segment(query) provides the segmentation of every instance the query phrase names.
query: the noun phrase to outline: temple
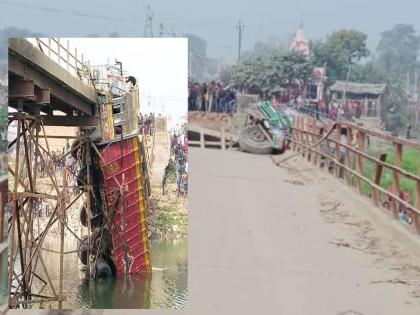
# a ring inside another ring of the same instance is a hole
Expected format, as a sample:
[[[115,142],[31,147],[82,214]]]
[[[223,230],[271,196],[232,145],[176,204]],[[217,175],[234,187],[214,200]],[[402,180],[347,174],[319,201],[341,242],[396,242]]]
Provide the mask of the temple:
[[[305,34],[303,28],[303,23],[301,23],[299,28],[296,32],[294,37],[290,45],[290,51],[294,51],[299,52],[308,57],[310,52],[309,47],[309,41],[306,39]]]

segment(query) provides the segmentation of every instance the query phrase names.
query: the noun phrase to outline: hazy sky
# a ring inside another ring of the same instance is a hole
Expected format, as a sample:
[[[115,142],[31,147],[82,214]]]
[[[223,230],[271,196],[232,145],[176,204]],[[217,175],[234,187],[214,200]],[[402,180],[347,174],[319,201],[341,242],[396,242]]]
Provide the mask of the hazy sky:
[[[115,32],[122,36],[143,36],[147,3],[151,4],[155,34],[157,35],[160,21],[168,31],[173,28],[179,34],[189,32],[203,37],[208,43],[208,54],[212,56],[237,55],[237,31],[235,26],[240,18],[246,26],[243,43],[245,49],[251,47],[258,38],[265,40],[274,37],[287,41],[296,29],[302,17],[308,38],[321,38],[335,29],[344,28],[351,28],[366,32],[369,36],[369,44],[371,48],[376,46],[381,31],[389,29],[396,23],[412,23],[420,32],[420,0],[292,0],[264,0],[254,1],[232,0],[213,0],[209,1],[187,0],[168,1],[164,0],[121,0],[112,2],[95,0],[84,1],[78,0],[66,1],[46,0],[0,0],[0,12],[7,12],[0,20],[0,29],[9,26],[21,27],[55,36],[83,36],[90,34],[105,36]]]
[[[177,123],[182,123],[182,118],[186,117],[188,92],[188,52],[187,39],[179,38],[114,38],[110,39],[96,38],[91,39],[69,38],[70,50],[77,46],[79,58],[83,52],[85,61],[89,60],[92,65],[103,65],[109,61],[113,64],[116,58],[122,62],[123,70],[136,77],[140,92],[140,111],[147,114],[151,112],[161,113],[171,118],[171,126],[175,128]],[[67,38],[62,38],[62,42],[66,45]]]

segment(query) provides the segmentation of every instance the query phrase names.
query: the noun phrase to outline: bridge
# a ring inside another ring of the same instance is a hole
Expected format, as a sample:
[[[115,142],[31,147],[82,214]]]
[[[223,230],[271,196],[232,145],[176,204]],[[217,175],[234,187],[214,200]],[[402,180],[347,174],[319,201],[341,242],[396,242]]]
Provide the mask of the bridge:
[[[222,145],[224,139],[218,138],[220,146],[213,146],[214,138],[208,146],[206,139],[195,142],[196,147],[190,149],[190,196],[191,222],[202,222],[199,232],[192,228],[192,234],[199,233],[200,239],[191,238],[190,249],[193,254],[190,261],[191,277],[207,283],[193,300],[210,314],[240,308],[244,314],[268,313],[287,314],[390,314],[418,314],[420,309],[420,240],[419,232],[420,176],[412,169],[407,170],[408,156],[420,151],[420,144],[344,121],[327,127],[328,136],[321,136],[313,118],[303,115],[294,118],[292,143],[289,150],[281,155],[267,156],[249,154]],[[199,119],[195,118],[195,124],[200,125]],[[232,296],[239,289],[240,294]],[[210,149],[217,147],[225,150]]]
[[[97,111],[98,95],[89,77],[90,73],[86,63],[77,56],[77,49],[71,52],[67,41],[67,47],[57,39],[48,39],[48,44],[38,39],[38,48],[26,39],[16,38],[9,40],[9,106],[34,115],[41,114],[44,125],[63,126],[81,126],[90,127],[98,125]]]

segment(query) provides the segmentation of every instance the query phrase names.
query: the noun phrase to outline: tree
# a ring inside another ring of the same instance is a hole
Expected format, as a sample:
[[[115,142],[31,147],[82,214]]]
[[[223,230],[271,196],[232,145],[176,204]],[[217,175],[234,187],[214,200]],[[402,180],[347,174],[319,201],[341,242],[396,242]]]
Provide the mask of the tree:
[[[265,62],[262,58],[253,56],[243,61],[241,64],[240,64],[233,67],[231,76],[232,80],[232,84],[237,88],[241,90],[245,91],[249,93],[258,93],[261,89],[263,76],[265,72]]]
[[[373,59],[363,64],[356,64],[352,65],[351,72],[350,71],[349,81],[364,83],[385,83],[387,80],[383,73],[378,66],[376,60]]]
[[[377,48],[378,58],[378,64],[384,73],[391,73],[399,77],[404,76],[415,67],[420,47],[420,37],[417,36],[413,26],[404,24],[397,24],[390,30],[381,33],[381,38]]]
[[[285,85],[290,83],[303,85],[311,79],[313,67],[311,63],[302,54],[295,52],[278,52],[265,58],[253,56],[233,68],[232,79],[232,84],[236,87],[249,93],[261,93],[267,98],[276,93],[281,91]]]
[[[322,66],[326,63],[330,84],[336,80],[344,80],[347,78],[348,68],[355,63],[370,55],[366,45],[367,35],[361,32],[353,30],[340,30],[329,35],[325,41],[321,41],[311,42],[311,49],[313,53],[313,62],[318,66]]]

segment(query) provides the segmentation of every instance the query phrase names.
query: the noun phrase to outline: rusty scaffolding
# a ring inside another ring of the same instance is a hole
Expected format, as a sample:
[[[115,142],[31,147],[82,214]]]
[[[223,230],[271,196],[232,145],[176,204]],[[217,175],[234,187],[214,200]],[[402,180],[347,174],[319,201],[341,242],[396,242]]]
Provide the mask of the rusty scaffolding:
[[[70,200],[68,192],[67,182],[65,173],[61,178],[56,173],[54,167],[45,167],[48,177],[54,189],[52,194],[41,193],[37,189],[38,170],[40,163],[47,165],[47,160],[51,161],[52,155],[48,143],[48,138],[40,115],[31,115],[22,111],[9,114],[9,124],[16,120],[17,124],[17,138],[9,143],[9,163],[12,162],[8,169],[9,173],[10,204],[12,211],[11,222],[9,226],[9,276],[8,280],[9,290],[9,299],[8,303],[10,308],[29,308],[33,304],[38,304],[42,308],[45,303],[57,302],[60,310],[66,298],[63,293],[63,258],[65,254],[75,253],[75,251],[64,252],[65,234],[65,229],[69,230],[71,234],[80,241],[79,237],[72,231],[66,222],[66,211],[91,188],[91,180],[88,175],[83,191],[76,195],[74,199]],[[60,255],[59,277],[58,284],[54,283],[46,266],[43,256],[44,250],[42,244],[54,224],[59,224],[60,251],[55,253]],[[41,230],[35,218],[38,201],[49,199],[54,203],[53,211],[48,215],[46,226]],[[40,281],[42,285],[38,292],[34,292],[33,281]],[[76,146],[82,147],[90,144],[81,138]],[[52,295],[42,294],[47,286]],[[56,160],[63,159],[72,152],[67,152]],[[86,194],[86,201],[89,205],[90,194]],[[43,270],[43,275],[40,274],[39,269]],[[45,146],[41,145],[42,138]],[[65,172],[71,172],[67,168]],[[90,224],[88,230],[90,236]]]

